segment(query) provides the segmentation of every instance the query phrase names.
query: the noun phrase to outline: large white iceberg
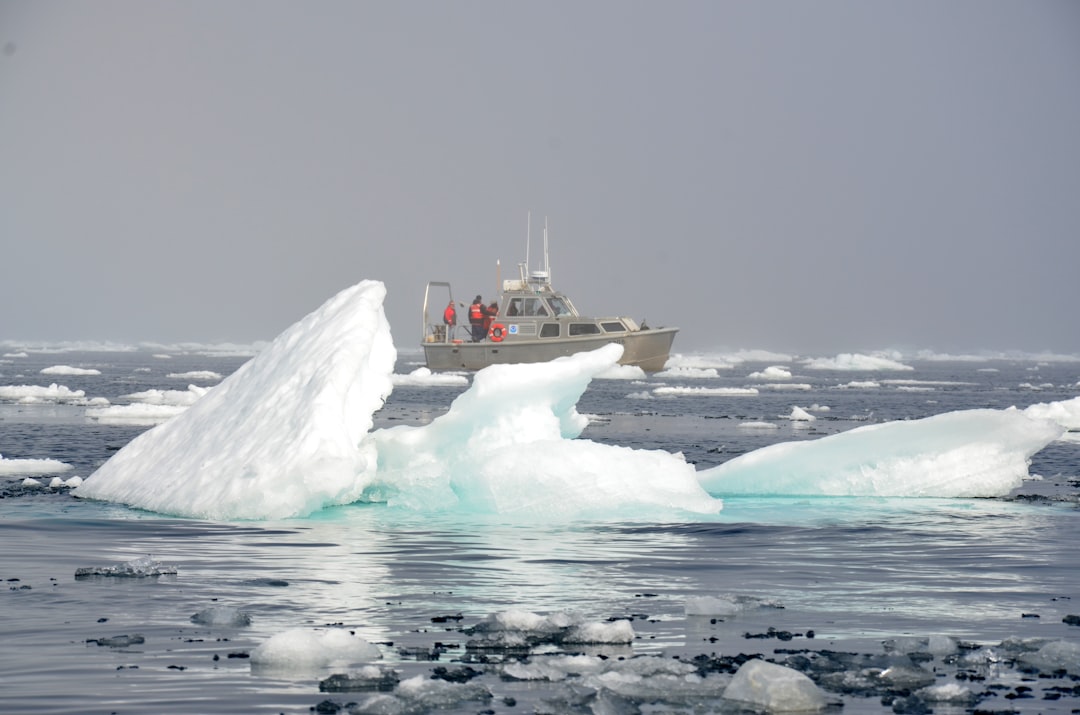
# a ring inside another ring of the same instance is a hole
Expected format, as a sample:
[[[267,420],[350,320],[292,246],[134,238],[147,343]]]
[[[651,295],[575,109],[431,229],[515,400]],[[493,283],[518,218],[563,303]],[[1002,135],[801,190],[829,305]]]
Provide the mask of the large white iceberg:
[[[374,443],[366,437],[373,424],[373,415],[391,392],[391,376],[396,355],[382,305],[386,290],[381,282],[365,281],[343,291],[281,334],[270,346],[206,394],[187,411],[133,439],[74,491],[77,496],[110,500],[153,511],[213,519],[256,519],[304,516],[329,505],[354,502],[374,475],[376,460]]]
[[[423,427],[400,427],[372,432],[373,415],[391,392],[395,353],[382,307],[385,290],[380,282],[367,281],[344,291],[280,335],[268,348],[210,391],[185,412],[132,440],[74,491],[77,496],[115,501],[158,512],[221,520],[301,517],[328,506],[369,500],[419,510],[456,510],[546,518],[617,512],[626,517],[637,509],[653,517],[663,509],[716,514],[722,503],[706,493],[682,456],[574,440],[588,422],[574,407],[592,378],[611,368],[622,354],[617,344],[543,364],[494,366],[476,374],[472,387],[454,402],[449,412]]]
[[[114,501],[157,512],[221,520],[303,517],[328,506],[373,501],[403,509],[510,515],[515,519],[672,518],[719,513],[722,495],[763,494],[971,497],[1004,495],[1026,477],[1029,457],[1078,421],[1078,400],[1019,410],[969,410],[917,420],[868,426],[815,440],[769,446],[699,473],[679,455],[659,450],[639,450],[577,439],[588,422],[575,406],[592,379],[610,373],[623,349],[615,344],[544,363],[493,366],[479,372],[446,413],[424,426],[404,426],[372,431],[374,416],[393,388],[395,351],[383,309],[386,288],[378,281],[364,281],[341,292],[281,334],[272,344],[177,416],[135,438],[74,490],[77,496]]]

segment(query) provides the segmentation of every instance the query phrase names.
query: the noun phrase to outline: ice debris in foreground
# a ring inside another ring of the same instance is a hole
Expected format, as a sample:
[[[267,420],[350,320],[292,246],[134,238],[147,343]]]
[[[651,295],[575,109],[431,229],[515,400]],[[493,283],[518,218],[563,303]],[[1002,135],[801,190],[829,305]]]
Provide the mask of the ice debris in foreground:
[[[737,701],[766,709],[771,712],[786,711],[816,711],[824,708],[827,703],[825,695],[809,677],[790,668],[760,660],[749,660],[739,668],[724,694],[725,699]]]
[[[176,575],[177,567],[173,565],[167,565],[155,560],[148,555],[112,566],[98,567],[81,567],[76,569],[75,579],[97,576],[120,577],[133,577],[137,578],[164,575]]]
[[[346,666],[358,663],[365,663],[383,658],[379,648],[353,632],[342,628],[331,628],[318,630],[296,629],[277,634],[255,648],[250,654],[251,664],[254,669],[299,671],[313,671],[329,666]]]

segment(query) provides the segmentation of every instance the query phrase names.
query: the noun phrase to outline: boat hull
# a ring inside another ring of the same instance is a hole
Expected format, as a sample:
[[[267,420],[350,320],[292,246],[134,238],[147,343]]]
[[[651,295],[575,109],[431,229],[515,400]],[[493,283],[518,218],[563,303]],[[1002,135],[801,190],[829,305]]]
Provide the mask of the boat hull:
[[[423,343],[427,368],[434,370],[477,370],[496,364],[545,362],[563,356],[596,349],[613,342],[624,345],[624,352],[619,364],[638,366],[649,372],[661,371],[668,359],[677,328],[644,329],[642,330],[612,335],[547,339],[519,339],[497,342],[486,340],[474,343]]]

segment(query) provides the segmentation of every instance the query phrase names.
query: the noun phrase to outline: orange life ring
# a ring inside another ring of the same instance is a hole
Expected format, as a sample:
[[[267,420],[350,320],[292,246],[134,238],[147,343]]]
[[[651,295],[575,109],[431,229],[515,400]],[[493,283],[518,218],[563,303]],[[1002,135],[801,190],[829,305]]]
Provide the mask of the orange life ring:
[[[504,339],[505,333],[505,327],[501,324],[496,323],[491,326],[489,332],[489,339],[493,342],[500,342]]]

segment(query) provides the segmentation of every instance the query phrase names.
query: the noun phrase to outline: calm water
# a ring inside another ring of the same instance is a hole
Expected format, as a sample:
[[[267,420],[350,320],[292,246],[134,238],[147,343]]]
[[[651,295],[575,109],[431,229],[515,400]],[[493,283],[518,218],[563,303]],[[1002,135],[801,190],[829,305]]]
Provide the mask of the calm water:
[[[515,608],[543,614],[572,609],[595,621],[631,617],[637,638],[631,646],[578,648],[612,657],[760,654],[778,658],[777,648],[881,653],[884,639],[942,634],[989,647],[1009,637],[1080,640],[1080,629],[1061,620],[1080,611],[1079,522],[1075,501],[1080,475],[1080,443],[1063,440],[1035,455],[1030,471],[1044,477],[1017,490],[1024,498],[981,500],[887,499],[727,499],[720,518],[700,523],[581,523],[523,526],[493,518],[416,515],[370,505],[335,508],[304,520],[219,524],[165,517],[113,505],[78,501],[66,493],[12,489],[23,477],[4,477],[10,496],[0,500],[0,578],[5,579],[0,610],[0,711],[43,713],[305,713],[326,698],[342,703],[360,698],[354,693],[320,694],[319,680],[340,669],[285,674],[254,672],[245,654],[274,634],[297,627],[344,624],[380,646],[387,664],[407,677],[467,660],[463,629],[490,613]],[[763,391],[755,397],[630,398],[659,384],[740,387],[761,382],[745,377],[764,364],[745,364],[707,380],[595,381],[578,406],[594,420],[582,437],[627,446],[679,451],[703,469],[772,442],[819,437],[870,422],[915,418],[958,409],[1030,404],[1071,398],[1079,393],[1080,363],[982,362],[910,362],[915,372],[859,374],[791,369],[810,391]],[[57,383],[123,404],[120,395],[151,388],[182,389],[189,383],[166,375],[194,369],[230,374],[244,359],[180,354],[167,361],[144,353],[68,353],[17,358],[0,366],[0,385]],[[144,428],[95,424],[79,405],[19,405],[0,403],[0,452],[7,458],[53,458],[74,465],[73,473],[84,477]],[[534,712],[563,684],[507,681],[492,670],[477,678],[496,695],[489,703],[468,702],[445,712]],[[377,426],[425,423],[443,412],[461,387],[398,388],[377,418]],[[686,598],[732,594],[775,600],[783,605],[719,621],[684,615]],[[1027,713],[1075,711],[1080,697],[1043,698],[1049,684],[1074,686],[1073,680],[1029,679],[1036,697],[985,700],[979,708]],[[78,567],[111,565],[145,555],[178,567],[177,575],[144,579],[74,579]],[[192,623],[190,615],[212,606],[237,606],[254,618],[248,627],[209,627]],[[832,408],[809,427],[797,427],[781,416],[815,403]],[[846,696],[843,712],[892,712],[878,697]],[[39,369],[59,364],[98,368],[98,376],[44,376]],[[1005,667],[990,678],[1011,689],[1025,680],[1023,672]],[[145,641],[126,647],[100,646],[94,640],[137,633]],[[745,637],[771,628],[796,634],[793,640]],[[839,389],[837,385],[871,378],[883,384],[873,389]],[[774,421],[775,431],[739,428],[746,421]],[[920,385],[883,383],[895,379],[924,381]],[[697,709],[708,713],[720,703],[705,701]],[[414,369],[405,355],[397,371]]]

